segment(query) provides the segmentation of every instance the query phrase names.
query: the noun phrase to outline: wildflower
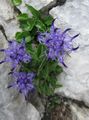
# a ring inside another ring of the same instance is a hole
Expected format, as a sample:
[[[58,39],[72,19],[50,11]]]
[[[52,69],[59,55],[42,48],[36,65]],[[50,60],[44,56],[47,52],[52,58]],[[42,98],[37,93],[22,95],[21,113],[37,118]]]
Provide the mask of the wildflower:
[[[22,62],[26,63],[31,61],[31,57],[27,52],[26,54],[25,42],[23,39],[21,43],[19,43],[14,40],[12,41],[8,41],[9,45],[10,46],[6,49],[1,49],[0,51],[5,53],[5,57],[4,60],[1,61],[0,64],[6,62],[10,62],[12,66],[13,69],[16,68],[17,65]]]
[[[28,95],[28,94],[34,90],[33,80],[35,76],[36,75],[32,72],[28,73],[24,72],[14,72],[12,75],[15,81],[16,82],[11,83],[8,87],[8,88],[12,88],[10,87],[15,88],[21,93],[25,96],[26,99]]]
[[[67,67],[65,63],[64,64],[64,59],[65,55],[69,54],[70,52],[78,49],[79,47],[79,46],[75,48],[73,46],[73,42],[74,38],[78,37],[79,34],[78,34],[74,36],[73,37],[69,36],[67,32],[72,29],[69,28],[67,29],[63,32],[60,28],[56,28],[54,27],[54,23],[53,23],[50,29],[50,32],[40,33],[38,36],[38,41],[46,46],[48,51],[47,52],[47,56],[48,58],[53,60],[57,60],[61,63],[66,67]]]

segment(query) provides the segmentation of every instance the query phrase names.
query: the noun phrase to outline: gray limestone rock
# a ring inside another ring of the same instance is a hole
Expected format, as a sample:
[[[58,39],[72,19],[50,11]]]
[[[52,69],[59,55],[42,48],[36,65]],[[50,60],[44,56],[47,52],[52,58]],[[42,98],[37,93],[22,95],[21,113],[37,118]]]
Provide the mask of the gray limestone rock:
[[[37,1],[33,0],[23,0],[22,4],[18,7],[21,12],[23,13],[28,12],[27,8],[25,7],[25,3],[29,4],[30,5],[31,5],[38,10],[50,3],[50,2],[54,0],[35,0]]]
[[[82,101],[86,102],[84,103],[89,106],[89,14],[89,0],[68,0],[65,5],[64,5],[60,7],[58,6],[54,8],[50,11],[50,13],[56,20],[55,25],[56,25],[62,28],[63,30],[67,28],[72,28],[72,31],[70,31],[71,35],[75,35],[76,33],[80,33],[80,36],[75,40],[78,45],[80,46],[78,50],[74,53],[71,53],[70,56],[72,57],[67,56],[66,59],[65,63],[67,64],[68,68],[64,68],[64,72],[58,77],[58,81],[62,83],[63,85],[64,86],[60,89],[57,89],[56,92],[57,93],[70,98]]]
[[[12,7],[10,3],[10,0],[0,0],[0,18],[2,18],[6,20],[13,19],[14,15],[14,12]]]
[[[84,107],[80,107],[75,104],[72,104],[70,107],[72,115],[72,120],[89,120],[89,109]]]

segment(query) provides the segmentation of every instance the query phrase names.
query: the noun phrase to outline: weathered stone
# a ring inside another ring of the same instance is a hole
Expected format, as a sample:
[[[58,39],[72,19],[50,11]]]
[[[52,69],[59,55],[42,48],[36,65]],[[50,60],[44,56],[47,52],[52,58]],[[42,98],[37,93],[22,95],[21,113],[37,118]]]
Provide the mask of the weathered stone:
[[[69,55],[72,57],[67,56],[65,61],[68,67],[69,68],[64,68],[64,72],[58,77],[58,81],[62,83],[63,85],[63,87],[59,89],[56,90],[57,93],[73,99],[78,99],[76,100],[84,101],[89,107],[89,38],[88,40],[89,36],[89,1],[87,0],[77,1],[79,0],[68,0],[64,6],[58,7],[53,8],[50,12],[51,15],[55,18],[57,18],[55,24],[63,29],[70,28],[72,28],[71,35],[73,35],[77,33],[80,33],[80,36],[75,40],[77,44],[79,44],[80,47],[79,48],[77,51]]]
[[[4,29],[3,33],[4,31],[8,39],[13,39],[15,35],[16,32],[19,31],[20,31],[19,25],[17,20],[15,18],[15,14],[13,8],[10,3],[10,0],[0,0],[0,26],[4,27],[2,28]],[[0,28],[1,30],[1,27]]]
[[[10,39],[14,39],[15,37],[16,32],[22,31],[21,30],[19,27],[18,21],[15,19],[14,19],[10,21],[5,21],[2,19],[0,19],[0,24],[3,28],[4,31],[3,32],[5,33],[8,40]]]
[[[14,40],[16,32],[18,32],[22,30],[19,28],[19,24],[17,20],[15,18],[14,20],[6,22],[3,26],[4,27],[7,38],[12,40],[13,38]]]
[[[72,114],[72,120],[89,120],[89,109],[84,107],[80,107],[75,104],[72,104],[70,107]]]
[[[14,17],[14,14],[12,6],[11,8],[10,0],[0,0],[0,18],[2,18],[6,20],[11,19]]]
[[[27,120],[41,120],[41,116],[40,118],[39,113],[35,108],[36,107],[33,107],[30,103],[30,108],[28,105],[27,108],[27,113],[26,111],[27,116]]]
[[[18,7],[22,13],[27,12],[28,12],[27,8],[25,7],[25,3],[29,4],[30,5],[31,5],[38,10],[50,3],[50,2],[54,0],[35,0],[37,1],[33,0],[23,0],[23,3]]]

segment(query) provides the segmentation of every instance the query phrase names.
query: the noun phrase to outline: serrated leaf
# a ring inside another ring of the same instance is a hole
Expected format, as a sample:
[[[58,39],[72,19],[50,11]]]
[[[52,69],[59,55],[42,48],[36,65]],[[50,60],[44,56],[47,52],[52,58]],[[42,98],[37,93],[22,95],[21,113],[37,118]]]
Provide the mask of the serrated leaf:
[[[61,68],[59,65],[57,65],[55,71],[55,72],[59,74],[63,72],[62,66]]]
[[[31,31],[35,25],[35,21],[36,22],[34,18],[31,18],[27,21],[21,22],[21,25],[20,25],[23,30],[26,31]]]
[[[30,26],[30,32],[32,30],[35,25],[36,19],[32,18],[30,18],[27,24]]]
[[[40,64],[38,68],[37,75],[38,77],[40,75],[41,78],[43,70],[43,69],[46,64],[47,60],[45,56],[42,60],[41,62],[40,60]],[[37,58],[37,60],[38,60],[38,59]]]
[[[34,17],[39,18],[40,16],[40,12],[36,10],[36,9],[31,6],[27,4],[26,5],[28,9],[29,11],[30,9],[30,11]]]
[[[44,57],[44,53],[45,47],[43,44],[39,44],[37,50],[37,55],[38,59],[42,57],[43,55]]]
[[[30,54],[34,52],[32,45],[33,44],[29,44],[29,47],[27,47],[27,50]]]
[[[56,71],[55,70],[57,66],[57,65],[56,61],[50,61],[48,65],[49,67],[50,72]]]
[[[60,84],[56,84],[55,88],[59,88],[64,86]]]
[[[15,36],[16,39],[22,39],[24,37],[28,36],[29,33],[25,32],[17,32]]]
[[[51,88],[49,88],[49,84],[45,81],[46,82],[41,83],[38,85],[40,89],[39,89],[41,94],[43,94],[49,96],[53,94],[53,89]]]
[[[22,0],[12,0],[12,2],[15,6],[19,6],[22,2]]]
[[[30,35],[25,38],[26,43],[30,42],[31,40],[31,36]]]
[[[49,76],[49,78],[48,79],[50,84],[54,87],[56,86],[57,79],[56,78],[56,77]]]
[[[29,19],[28,15],[25,13],[23,13],[19,15],[18,14],[17,18],[22,21],[27,20]]]
[[[53,18],[52,16],[46,16],[44,19],[44,23],[48,26],[52,24]]]
[[[36,25],[37,28],[41,31],[45,32],[46,31],[46,27],[44,23],[40,20],[37,20]]]
[[[15,36],[16,40],[19,42],[21,42],[24,37],[25,37],[26,42],[29,42],[31,39],[30,34],[27,32],[17,32]],[[29,39],[29,40],[28,41],[28,39]]]

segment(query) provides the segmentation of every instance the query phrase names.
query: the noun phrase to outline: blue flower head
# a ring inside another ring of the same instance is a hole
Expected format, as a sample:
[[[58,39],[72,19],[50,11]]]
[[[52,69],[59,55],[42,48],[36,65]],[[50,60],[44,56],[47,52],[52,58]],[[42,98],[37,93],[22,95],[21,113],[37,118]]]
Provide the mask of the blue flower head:
[[[5,57],[4,60],[0,62],[1,63],[7,62],[11,63],[13,69],[16,68],[17,65],[22,62],[26,63],[31,61],[31,57],[26,51],[25,45],[25,41],[23,39],[21,43],[19,43],[14,40],[12,41],[8,41],[9,45],[10,46],[6,49],[1,49],[0,51],[5,53]]]
[[[72,37],[70,36],[69,35],[67,32],[72,29],[69,28],[64,31],[63,31],[59,28],[55,28],[54,23],[53,21],[51,28],[50,27],[50,32],[40,33],[38,36],[38,41],[46,46],[48,51],[47,52],[47,56],[48,58],[53,60],[57,60],[61,63],[66,67],[67,67],[65,63],[64,64],[64,59],[65,55],[72,51],[76,50],[80,47],[79,46],[75,48],[73,46],[73,42],[74,38],[76,38],[79,34],[76,35]]]
[[[33,79],[35,78],[35,74],[32,72],[28,73],[24,72],[13,72],[13,74],[12,75],[15,81],[8,86],[8,88],[12,88],[10,87],[15,88],[21,93],[25,96],[26,99],[28,95],[28,94],[34,90]]]

